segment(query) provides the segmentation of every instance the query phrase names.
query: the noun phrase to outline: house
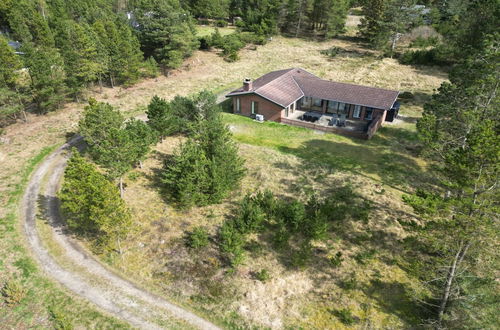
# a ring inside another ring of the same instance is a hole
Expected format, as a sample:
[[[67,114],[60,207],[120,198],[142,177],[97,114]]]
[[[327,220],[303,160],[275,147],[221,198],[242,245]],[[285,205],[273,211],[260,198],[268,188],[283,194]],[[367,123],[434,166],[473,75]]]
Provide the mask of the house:
[[[290,125],[306,127],[314,129],[367,139],[371,138],[384,121],[392,121],[397,115],[400,105],[396,102],[399,92],[390,90],[336,82],[321,79],[313,74],[301,68],[293,68],[270,72],[255,80],[245,79],[242,86],[226,95],[232,99],[232,108],[234,113],[255,118],[259,114],[265,119]]]

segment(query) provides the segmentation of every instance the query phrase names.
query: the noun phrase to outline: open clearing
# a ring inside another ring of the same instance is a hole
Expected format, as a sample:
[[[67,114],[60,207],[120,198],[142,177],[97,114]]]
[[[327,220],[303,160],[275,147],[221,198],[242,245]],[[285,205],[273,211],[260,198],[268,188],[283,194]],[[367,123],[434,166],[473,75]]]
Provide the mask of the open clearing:
[[[412,103],[403,104],[401,120],[380,130],[373,140],[366,142],[268,123],[260,125],[245,118],[229,115],[225,116],[238,141],[249,170],[241,188],[224,204],[181,213],[165,205],[153,183],[155,172],[161,165],[162,154],[170,153],[179,141],[174,138],[167,139],[146,163],[144,170],[134,170],[127,180],[126,199],[136,213],[141,231],[130,241],[124,260],[110,259],[106,260],[131,278],[149,286],[154,291],[195,307],[201,314],[233,324],[251,324],[275,327],[287,325],[323,328],[335,328],[341,326],[335,312],[339,307],[348,307],[359,318],[377,327],[403,327],[413,324],[407,296],[410,290],[418,291],[411,280],[394,262],[398,240],[405,235],[397,220],[413,218],[400,201],[402,192],[426,179],[420,173],[426,166],[412,151],[416,119],[420,115],[423,102],[447,76],[439,68],[403,66],[393,59],[380,59],[377,54],[347,40],[320,42],[275,37],[268,45],[241,50],[241,61],[229,64],[213,52],[197,52],[185,62],[183,68],[168,75],[146,80],[130,88],[105,88],[102,93],[91,93],[93,97],[119,107],[128,115],[140,114],[154,94],[170,99],[177,94],[185,95],[207,88],[218,93],[237,86],[244,77],[255,78],[269,71],[290,67],[301,67],[327,79],[409,91],[416,95]],[[184,231],[195,225],[206,225],[213,232],[243,191],[268,187],[282,196],[300,196],[300,190],[308,186],[322,192],[330,185],[350,183],[364,196],[382,204],[372,212],[369,225],[355,224],[345,234],[332,238],[331,247],[318,247],[324,255],[341,249],[347,257],[341,268],[322,272],[324,259],[314,260],[309,270],[289,270],[272,253],[258,252],[234,276],[226,276],[220,270],[215,251],[209,249],[203,254],[192,253],[184,248],[182,238]],[[10,237],[0,247],[0,283],[28,269],[21,260],[30,260],[16,220],[16,203],[12,197],[26,179],[25,170],[44,147],[63,144],[68,132],[74,132],[84,104],[68,104],[65,108],[45,116],[30,116],[29,124],[19,123],[7,128],[0,146],[0,217],[2,221],[2,235]],[[55,288],[44,280],[34,281],[29,280],[30,297],[20,309],[1,306],[0,321],[22,328],[37,324],[51,324],[46,306],[52,304],[41,297],[54,297]],[[59,292],[53,303],[72,315],[93,309],[84,302],[70,303]],[[385,242],[379,253],[363,265],[351,258],[378,242]],[[251,273],[261,268],[269,268],[272,279],[267,283],[256,282]],[[330,60],[318,52],[336,46],[346,50]],[[351,278],[357,278],[360,285],[350,291],[342,288],[344,281]],[[110,327],[109,319],[95,316],[98,326]],[[388,214],[389,205],[394,209]]]

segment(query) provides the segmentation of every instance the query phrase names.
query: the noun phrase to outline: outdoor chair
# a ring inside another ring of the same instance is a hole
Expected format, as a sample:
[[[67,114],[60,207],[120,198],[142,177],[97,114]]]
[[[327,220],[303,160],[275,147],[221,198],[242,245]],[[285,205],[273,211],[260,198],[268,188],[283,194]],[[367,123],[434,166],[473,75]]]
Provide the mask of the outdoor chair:
[[[347,115],[344,114],[340,115],[340,117],[338,121],[338,124],[337,125],[342,127],[346,126],[346,116]]]

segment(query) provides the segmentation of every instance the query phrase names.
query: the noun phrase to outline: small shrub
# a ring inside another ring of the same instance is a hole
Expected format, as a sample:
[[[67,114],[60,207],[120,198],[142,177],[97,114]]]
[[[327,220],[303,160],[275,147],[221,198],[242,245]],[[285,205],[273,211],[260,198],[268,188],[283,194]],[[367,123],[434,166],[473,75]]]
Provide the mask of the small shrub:
[[[423,36],[418,36],[410,45],[410,47],[415,48],[424,48],[432,46],[436,46],[438,45],[440,40],[438,36],[432,36],[427,38],[421,37]]]
[[[321,50],[320,53],[323,55],[325,55],[331,58],[333,58],[339,54],[341,50],[341,49],[335,46],[325,50]]]
[[[226,27],[228,26],[228,22],[224,20],[218,20],[213,24],[217,27]]]
[[[238,265],[242,263],[244,255],[243,247],[244,243],[244,236],[237,230],[232,222],[226,221],[221,227],[219,232],[220,244],[219,246],[224,256],[232,267],[236,267]]]
[[[281,249],[288,247],[288,242],[291,236],[288,230],[284,225],[280,225],[278,229],[275,233],[273,237],[273,242],[276,248]]]
[[[209,244],[209,236],[205,228],[201,227],[197,227],[187,234],[187,245],[192,248],[196,249],[200,248],[205,247]]]
[[[337,310],[333,313],[341,322],[347,325],[352,325],[358,322],[359,322],[359,318],[357,317],[352,314],[351,310],[347,309],[348,308],[342,308],[344,309]]]
[[[144,77],[149,78],[154,78],[158,76],[159,74],[159,68],[158,64],[153,57],[150,57],[146,60],[145,60],[142,66],[142,72]]]
[[[134,182],[135,180],[136,182],[139,177],[140,177],[140,173],[135,171],[133,171],[128,174],[128,179]]]
[[[282,201],[279,206],[279,216],[283,221],[283,222],[291,232],[297,232],[303,229],[302,225],[303,225],[306,217],[306,213],[304,204],[296,200],[289,202]]]
[[[357,289],[358,285],[358,282],[355,276],[355,274],[351,274],[349,279],[342,281],[340,285],[343,289],[348,290],[353,290]]]
[[[225,61],[230,63],[238,61],[240,57],[236,51],[233,51],[226,56],[224,58]]]
[[[253,232],[260,230],[265,219],[265,214],[260,207],[258,201],[254,197],[249,194],[247,194],[241,202],[240,205],[237,216],[234,220],[234,224],[236,228],[240,233],[245,234]]]
[[[375,256],[376,252],[376,250],[372,249],[368,250],[367,250],[360,252],[354,256],[354,259],[360,264],[365,264]]]
[[[275,215],[277,208],[277,202],[275,197],[273,193],[269,190],[265,190],[264,192],[259,191],[255,196],[255,200],[257,203],[261,208],[269,217]]]
[[[436,47],[428,50],[424,50],[408,51],[404,53],[399,57],[399,61],[401,64],[412,65],[449,65],[450,63],[447,56],[444,52],[440,47]]]
[[[71,319],[65,312],[57,307],[53,306],[49,308],[49,314],[51,318],[53,323],[54,329],[61,330],[70,330],[74,329]]]
[[[245,26],[245,24],[243,20],[239,20],[235,21],[234,25],[238,28],[244,28]]]
[[[269,280],[270,279],[270,275],[267,269],[261,269],[260,271],[255,273],[255,275],[256,279],[262,282],[265,282]]]
[[[302,243],[300,249],[293,252],[291,258],[291,264],[293,267],[302,268],[306,266],[309,262],[312,255],[312,247],[310,243],[311,242],[305,241],[307,242]]]
[[[342,252],[338,251],[334,256],[329,257],[329,261],[332,266],[332,267],[336,268],[340,266],[342,263],[344,259],[342,256]]]
[[[1,292],[5,302],[7,305],[11,306],[19,304],[25,297],[27,294],[27,290],[25,286],[19,281],[15,280],[11,280],[6,282],[3,287]]]

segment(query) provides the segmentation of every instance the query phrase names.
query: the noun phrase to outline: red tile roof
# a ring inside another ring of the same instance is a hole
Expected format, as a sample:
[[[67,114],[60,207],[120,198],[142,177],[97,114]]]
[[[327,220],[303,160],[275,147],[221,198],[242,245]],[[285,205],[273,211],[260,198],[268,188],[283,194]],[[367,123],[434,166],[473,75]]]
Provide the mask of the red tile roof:
[[[253,93],[261,96],[281,106],[286,107],[303,96],[313,97],[346,103],[367,106],[375,108],[389,110],[393,105],[399,93],[398,91],[384,89],[329,81],[320,78],[300,68],[293,68],[291,69],[281,70],[268,73],[253,81],[250,91],[245,91],[243,86],[227,95],[228,97],[245,94]]]

